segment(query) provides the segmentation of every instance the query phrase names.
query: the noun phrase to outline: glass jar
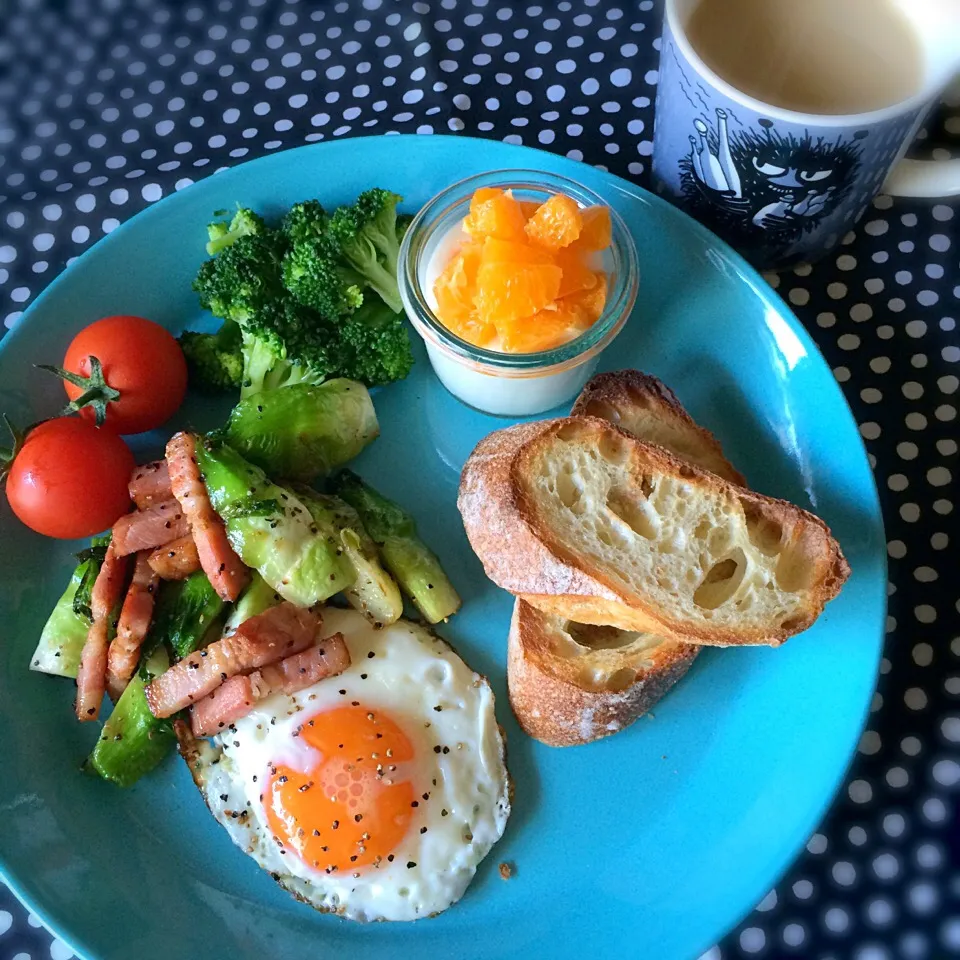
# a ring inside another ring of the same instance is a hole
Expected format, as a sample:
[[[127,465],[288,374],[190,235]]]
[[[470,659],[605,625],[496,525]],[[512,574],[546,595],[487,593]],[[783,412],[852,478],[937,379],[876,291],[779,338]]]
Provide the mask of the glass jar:
[[[606,205],[604,200],[586,187],[563,176],[530,170],[501,170],[472,176],[452,185],[431,199],[417,214],[406,233],[400,250],[398,276],[401,298],[410,321],[424,341],[432,367],[444,386],[456,397],[475,409],[495,415],[517,417],[542,413],[572,399],[580,391],[593,372],[601,352],[615,339],[631,313],[637,294],[639,272],[635,245],[619,215],[611,208],[612,243],[602,252],[599,266],[608,276],[608,295],[602,315],[588,330],[560,346],[535,353],[514,353],[478,347],[458,337],[437,318],[432,288],[435,279],[466,235],[460,230],[474,192],[481,187],[510,189],[517,200],[543,202],[556,193],[566,194],[581,206]]]

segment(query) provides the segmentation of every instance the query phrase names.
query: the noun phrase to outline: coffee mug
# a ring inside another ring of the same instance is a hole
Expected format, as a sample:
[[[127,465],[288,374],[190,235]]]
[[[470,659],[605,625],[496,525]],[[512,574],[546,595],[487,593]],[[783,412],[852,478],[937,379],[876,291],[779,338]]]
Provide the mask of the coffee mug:
[[[666,0],[654,132],[653,173],[657,190],[722,237],[760,269],[777,269],[816,259],[834,248],[863,214],[881,188],[896,196],[939,197],[960,195],[960,160],[920,161],[902,159],[940,94],[960,69],[960,0],[901,0],[900,9],[912,26],[923,59],[921,87],[898,103],[861,113],[844,115],[803,113],[768,104],[735,88],[709,67],[691,43],[687,29],[700,0]]]

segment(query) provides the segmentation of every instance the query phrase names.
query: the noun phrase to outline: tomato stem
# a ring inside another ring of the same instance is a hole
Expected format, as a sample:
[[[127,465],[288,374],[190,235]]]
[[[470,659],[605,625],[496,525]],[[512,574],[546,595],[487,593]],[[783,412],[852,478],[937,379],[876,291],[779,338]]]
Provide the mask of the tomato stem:
[[[28,430],[21,431],[17,429],[6,414],[0,415],[9,432],[12,440],[11,446],[0,445],[0,486],[4,482],[16,457],[22,449]]]
[[[96,426],[101,427],[105,423],[108,404],[119,400],[121,395],[119,391],[109,385],[105,379],[101,362],[95,355],[89,355],[90,375],[86,377],[57,366],[41,364],[37,365],[38,368],[52,373],[61,379],[83,389],[83,393],[63,408],[59,415],[64,416],[80,411],[84,407],[89,406],[94,410]]]

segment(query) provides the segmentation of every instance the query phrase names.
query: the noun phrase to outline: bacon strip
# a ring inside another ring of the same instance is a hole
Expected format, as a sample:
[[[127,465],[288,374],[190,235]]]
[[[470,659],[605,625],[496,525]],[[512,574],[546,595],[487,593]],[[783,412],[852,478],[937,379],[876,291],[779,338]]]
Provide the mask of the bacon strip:
[[[182,432],[172,436],[165,449],[172,489],[189,521],[202,567],[219,596],[226,601],[234,602],[249,579],[248,571],[230,545],[223,522],[213,509],[199,471],[196,458],[196,436]]]
[[[155,717],[164,718],[200,700],[232,676],[248,673],[265,665],[299,652],[312,645],[321,622],[319,615],[285,602],[243,622],[233,636],[225,637],[190,655],[153,680],[145,689],[147,703]]]
[[[115,608],[122,598],[129,564],[127,558],[118,556],[111,541],[91,593],[91,611],[93,619],[82,652],[77,678],[76,714],[80,721],[95,720],[98,716],[106,686],[106,682],[110,619]]]
[[[137,667],[141,646],[151,624],[159,578],[150,566],[147,553],[139,553],[136,558],[133,576],[124,601],[118,623],[116,636],[110,644],[107,657],[106,685],[111,697],[116,701],[122,693]]]
[[[250,712],[257,702],[274,693],[292,694],[304,689],[323,679],[342,673],[350,664],[350,655],[342,636],[338,633],[320,641],[317,645],[248,674],[231,677],[191,708],[191,726],[193,734],[198,737],[211,737]]]
[[[144,509],[126,514],[115,523],[113,530],[113,544],[118,557],[146,550],[152,550],[170,541],[189,534],[190,530],[189,522],[182,508],[176,499],[170,499]]]
[[[199,557],[195,543],[191,533],[160,546],[149,555],[148,562],[153,571],[163,580],[182,580],[201,569]]]
[[[137,466],[128,485],[130,496],[139,510],[144,510],[154,505],[173,498],[168,469],[165,459]]]

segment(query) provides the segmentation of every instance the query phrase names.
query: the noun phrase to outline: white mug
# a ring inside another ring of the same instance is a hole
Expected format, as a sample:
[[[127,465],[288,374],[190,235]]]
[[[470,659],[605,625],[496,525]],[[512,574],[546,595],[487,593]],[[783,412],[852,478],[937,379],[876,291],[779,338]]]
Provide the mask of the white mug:
[[[666,0],[654,134],[653,174],[658,190],[724,238],[760,268],[779,268],[817,258],[836,246],[881,190],[901,197],[943,197],[960,195],[960,160],[922,161],[903,159],[926,117],[952,79],[960,73],[960,0],[895,0],[908,19],[923,50],[925,68],[922,88],[907,100],[879,109],[852,115],[819,115],[792,111],[765,103],[735,88],[707,66],[688,40],[686,27],[700,0]]]

